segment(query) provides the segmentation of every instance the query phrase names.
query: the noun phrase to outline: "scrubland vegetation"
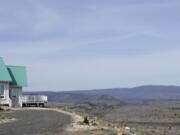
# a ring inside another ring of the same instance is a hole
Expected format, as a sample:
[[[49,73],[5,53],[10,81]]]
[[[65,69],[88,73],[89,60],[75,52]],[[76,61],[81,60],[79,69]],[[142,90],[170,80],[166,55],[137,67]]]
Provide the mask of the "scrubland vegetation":
[[[136,133],[138,135],[180,135],[180,103],[174,103],[151,105],[134,105],[112,106],[97,106],[89,104],[73,104],[68,103],[68,104],[57,103],[55,104],[61,108],[62,108],[66,109],[70,111],[74,111],[82,115],[87,115],[101,119],[107,122],[112,123],[121,127],[126,127],[126,126],[130,127],[132,132]]]
[[[144,135],[148,135],[152,134],[157,135],[179,135],[180,133],[180,104],[161,104],[161,105],[141,106],[126,106],[117,108],[110,112],[105,115],[104,114],[104,119],[112,122],[117,123],[123,126],[129,126],[131,127],[138,132]]]

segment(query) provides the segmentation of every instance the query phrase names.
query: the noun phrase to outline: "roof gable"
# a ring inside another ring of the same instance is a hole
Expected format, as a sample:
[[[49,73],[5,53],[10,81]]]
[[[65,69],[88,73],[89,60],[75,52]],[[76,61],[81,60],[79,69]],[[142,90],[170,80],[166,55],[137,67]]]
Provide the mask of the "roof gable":
[[[2,58],[0,56],[0,81],[12,81],[11,77],[10,76],[6,66]]]
[[[22,66],[7,66],[7,68],[12,79],[12,82],[10,82],[10,85],[15,86],[21,86],[19,87],[23,86],[27,86],[27,79],[26,68]]]

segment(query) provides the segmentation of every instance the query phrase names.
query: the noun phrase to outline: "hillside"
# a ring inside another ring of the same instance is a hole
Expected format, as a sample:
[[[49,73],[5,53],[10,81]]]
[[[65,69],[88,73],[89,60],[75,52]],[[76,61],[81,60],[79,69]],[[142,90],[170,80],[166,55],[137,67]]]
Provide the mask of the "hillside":
[[[118,88],[106,89],[96,90],[78,91],[73,92],[75,93],[88,94],[92,95],[101,94],[105,94],[110,95],[119,99],[126,102],[131,103],[141,103],[146,104],[153,102],[170,101],[176,101],[180,100],[180,87],[178,86],[157,86],[149,85],[147,86],[143,86],[131,88]]]
[[[31,94],[29,95],[36,94],[41,94],[46,95],[48,96],[48,100],[51,102],[55,102],[68,103],[72,103],[81,104],[86,103],[88,104],[102,106],[100,105],[107,106],[122,105],[126,104],[125,103],[118,99],[110,95],[108,95],[102,94],[104,95],[99,94],[93,95],[78,93],[72,93],[56,92],[29,92],[27,93],[23,93],[26,94]]]
[[[115,88],[109,89],[89,90],[79,91],[59,92],[34,92],[24,93],[27,94],[41,94],[48,95],[49,99],[49,101],[70,102],[82,103],[85,102],[95,102],[93,101],[100,102],[106,102],[109,104],[114,103],[112,104],[117,104],[123,102],[121,101],[125,102],[139,104],[148,104],[152,102],[169,101],[173,101],[180,100],[180,87],[178,86],[156,86],[151,85],[147,86],[143,86],[131,88]]]

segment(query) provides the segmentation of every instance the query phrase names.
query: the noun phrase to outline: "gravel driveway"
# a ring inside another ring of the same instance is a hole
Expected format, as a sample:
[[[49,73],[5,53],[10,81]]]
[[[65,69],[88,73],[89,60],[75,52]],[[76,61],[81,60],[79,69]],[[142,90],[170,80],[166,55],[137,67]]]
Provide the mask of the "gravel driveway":
[[[60,135],[65,127],[66,126],[71,123],[71,117],[67,115],[58,112],[47,110],[19,110],[11,113],[3,113],[3,115],[13,118],[17,119],[16,121],[9,123],[0,124],[0,135]]]

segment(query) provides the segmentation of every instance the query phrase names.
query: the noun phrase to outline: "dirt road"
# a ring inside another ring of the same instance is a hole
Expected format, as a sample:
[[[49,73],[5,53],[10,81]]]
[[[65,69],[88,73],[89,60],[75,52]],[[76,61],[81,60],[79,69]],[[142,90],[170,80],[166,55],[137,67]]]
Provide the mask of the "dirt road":
[[[2,115],[16,119],[15,121],[8,123],[4,123],[0,124],[0,135],[53,135],[58,135],[62,133],[68,124],[69,125],[72,121],[72,117],[63,113],[58,112],[49,110],[17,110],[9,113],[5,113]]]
[[[83,117],[77,114],[72,112],[68,112],[60,109],[54,108],[28,108],[24,109],[15,109],[15,110],[11,112],[7,112],[3,113],[4,116],[8,118],[13,118],[13,120],[11,121],[7,121],[7,123],[0,123],[0,135],[73,135],[83,135],[85,134],[90,135],[94,134],[95,135],[117,135],[115,134],[122,135],[122,132],[123,133],[121,128],[116,128],[115,126],[111,127],[109,127],[102,125],[95,126],[89,125],[79,124],[83,122]],[[0,112],[1,114],[2,116],[2,112]]]

